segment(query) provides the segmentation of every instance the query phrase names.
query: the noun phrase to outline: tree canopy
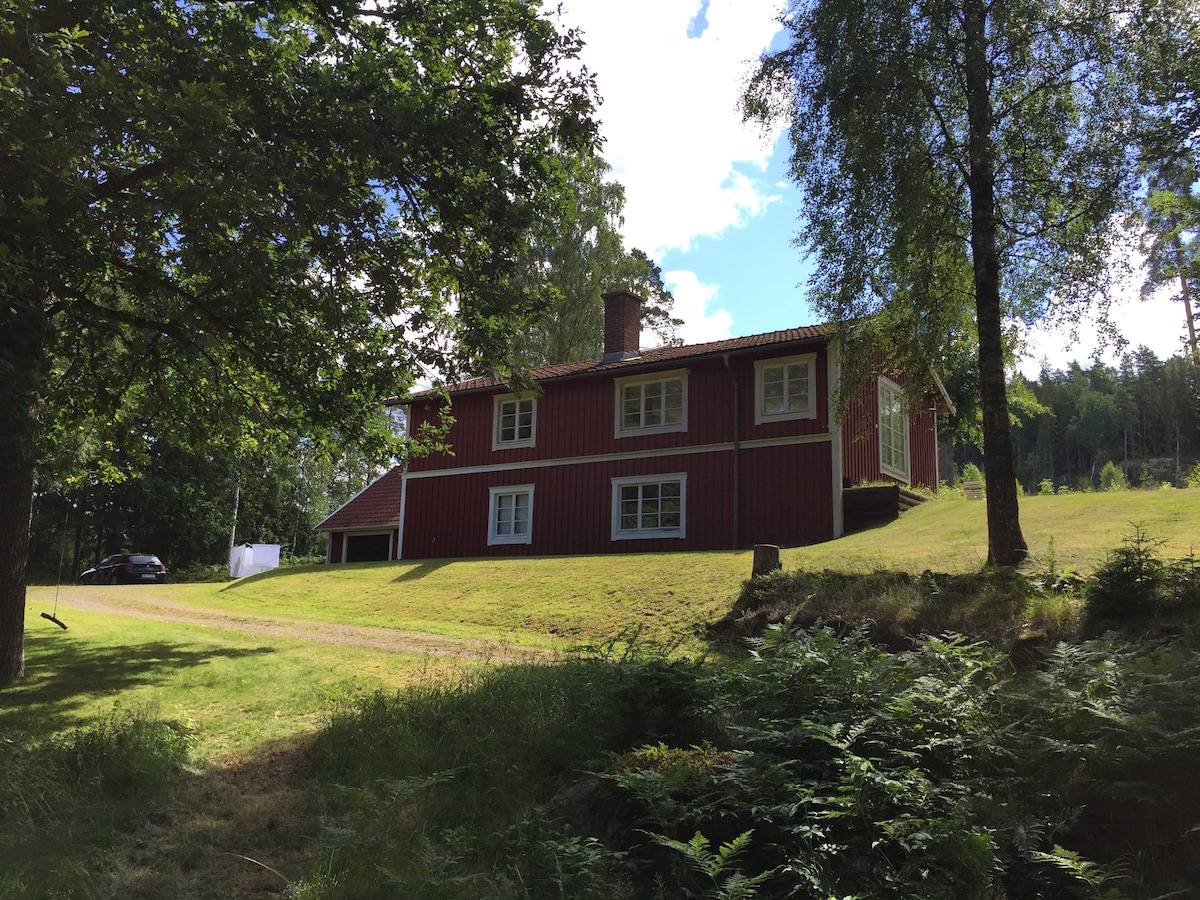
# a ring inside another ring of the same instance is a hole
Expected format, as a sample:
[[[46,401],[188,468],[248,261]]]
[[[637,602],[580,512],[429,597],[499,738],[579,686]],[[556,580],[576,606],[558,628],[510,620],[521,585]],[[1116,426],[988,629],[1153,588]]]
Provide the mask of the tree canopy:
[[[910,373],[916,391],[929,367],[967,343],[976,344],[988,495],[989,562],[1019,564],[1027,550],[1020,530],[1004,366],[1013,338],[1005,323],[1078,308],[1103,293],[1116,232],[1112,216],[1129,205],[1136,138],[1131,18],[1105,0],[1066,4],[1055,0],[955,0],[945,3],[886,0],[796,0],[785,11],[788,45],[764,56],[743,98],[747,118],[790,123],[792,174],[804,190],[801,243],[818,261],[809,299],[818,310],[844,324],[844,341],[890,357]]]
[[[530,285],[540,286],[547,296],[545,306],[518,338],[518,360],[530,366],[563,363],[600,357],[603,343],[603,292],[620,289],[632,290],[644,299],[643,320],[665,343],[674,340],[678,320],[672,319],[673,296],[663,283],[660,268],[640,249],[626,250],[621,232],[625,199],[623,186],[608,179],[611,168],[599,155],[587,153],[565,159],[566,198],[556,215],[544,218],[534,228],[528,259]]]
[[[383,439],[377,411],[383,399],[405,390],[421,367],[480,367],[505,354],[509,333],[536,311],[530,290],[517,279],[532,224],[552,213],[563,192],[562,154],[587,150],[595,140],[592,85],[585,70],[568,64],[580,46],[576,35],[558,30],[529,0],[449,0],[441,3],[280,0],[202,4],[82,0],[11,0],[0,7],[0,374],[0,497],[0,684],[22,672],[24,579],[33,473],[41,461],[153,435],[232,445],[253,430],[336,432],[345,439]],[[131,411],[154,420],[146,431]]]

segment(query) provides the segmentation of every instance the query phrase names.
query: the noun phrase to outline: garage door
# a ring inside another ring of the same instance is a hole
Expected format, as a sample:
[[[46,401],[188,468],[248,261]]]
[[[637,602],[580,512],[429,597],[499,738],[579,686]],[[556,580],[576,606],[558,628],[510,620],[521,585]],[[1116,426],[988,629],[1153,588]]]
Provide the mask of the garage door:
[[[389,559],[390,543],[390,534],[348,535],[346,539],[345,562],[385,561]]]

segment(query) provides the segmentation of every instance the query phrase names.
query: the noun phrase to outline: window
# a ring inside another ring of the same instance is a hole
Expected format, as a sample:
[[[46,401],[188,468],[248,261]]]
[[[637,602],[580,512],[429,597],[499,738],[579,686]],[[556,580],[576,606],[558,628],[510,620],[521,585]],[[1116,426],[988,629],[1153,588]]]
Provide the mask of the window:
[[[908,448],[908,413],[901,388],[889,380],[881,378],[879,382],[879,413],[880,465],[882,471],[905,481],[909,479]]]
[[[672,474],[647,477],[613,479],[612,540],[666,537],[685,538],[686,502],[686,474]]]
[[[768,422],[815,418],[816,413],[813,395],[816,354],[806,354],[787,358],[757,361],[755,365],[756,375],[756,399],[755,424],[760,425]]]
[[[494,415],[493,450],[533,446],[535,442],[536,420],[536,399],[530,395],[500,395],[495,398]]]
[[[532,537],[532,510],[534,489],[533,485],[497,487],[490,489],[490,504],[488,542],[489,546],[503,544],[530,544]]]
[[[618,379],[616,383],[616,437],[639,434],[687,431],[687,380],[685,371],[678,370],[673,372],[659,373],[654,378]]]

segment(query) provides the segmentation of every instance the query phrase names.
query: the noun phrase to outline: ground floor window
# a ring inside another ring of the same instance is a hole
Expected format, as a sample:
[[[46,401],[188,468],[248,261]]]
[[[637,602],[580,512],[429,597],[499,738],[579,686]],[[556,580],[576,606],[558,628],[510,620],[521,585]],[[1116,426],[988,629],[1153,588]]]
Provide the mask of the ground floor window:
[[[488,541],[488,545],[507,544],[529,544],[532,538],[532,514],[534,489],[533,485],[491,487]]]
[[[613,479],[612,540],[664,537],[681,538],[685,536],[686,509],[686,474],[672,474]]]

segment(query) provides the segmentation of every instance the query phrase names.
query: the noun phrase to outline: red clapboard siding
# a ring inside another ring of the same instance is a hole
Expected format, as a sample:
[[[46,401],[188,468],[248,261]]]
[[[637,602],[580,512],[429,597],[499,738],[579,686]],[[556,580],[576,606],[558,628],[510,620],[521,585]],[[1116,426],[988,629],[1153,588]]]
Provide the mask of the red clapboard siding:
[[[742,546],[765,543],[789,546],[833,539],[832,442],[823,441],[797,445],[742,450],[741,470]]]
[[[730,546],[732,509],[729,487],[731,456],[729,451],[672,457],[608,461],[510,471],[409,478],[407,485],[403,558],[448,557],[495,555],[539,555],[711,549]],[[612,478],[681,472],[687,474],[685,537],[611,541]],[[534,484],[531,544],[487,546],[490,487]]]
[[[822,347],[788,348],[787,355],[803,351],[817,353],[813,394],[818,409],[815,419],[754,426],[754,359],[778,357],[786,351],[774,349],[732,359],[728,368],[720,358],[695,361],[685,366],[664,367],[655,371],[686,370],[688,382],[688,424],[687,431],[619,438],[615,436],[616,376],[630,374],[627,370],[583,378],[553,380],[542,385],[543,392],[537,399],[536,441],[533,447],[493,451],[492,432],[494,397],[507,393],[503,388],[452,394],[452,413],[456,421],[448,435],[454,454],[436,454],[410,461],[410,472],[418,472],[485,465],[505,465],[545,459],[575,459],[581,457],[725,443],[733,440],[734,377],[738,382],[740,436],[742,440],[822,433],[828,430],[826,349]],[[421,423],[436,418],[440,400],[424,399],[412,403],[410,427],[418,434]]]

